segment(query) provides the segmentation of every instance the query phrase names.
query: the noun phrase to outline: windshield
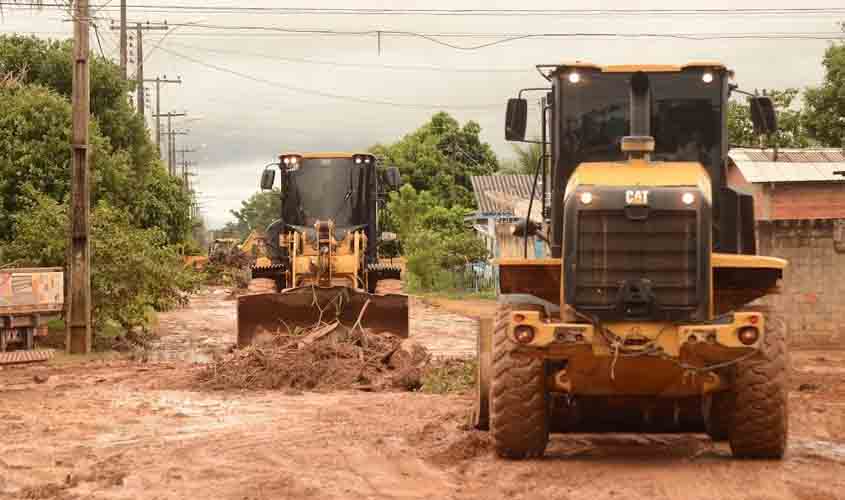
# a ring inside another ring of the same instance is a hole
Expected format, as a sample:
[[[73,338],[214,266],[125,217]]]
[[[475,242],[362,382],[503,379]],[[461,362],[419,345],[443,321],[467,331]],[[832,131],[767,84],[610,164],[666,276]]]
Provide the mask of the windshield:
[[[288,173],[288,183],[284,201],[283,218],[287,224],[312,227],[317,221],[334,220],[337,228],[366,224],[367,176],[365,167],[355,164],[351,158],[331,158],[329,159],[304,159],[298,169]]]
[[[648,73],[651,92],[651,134],[655,139],[654,159],[660,161],[697,161],[707,166],[717,165],[721,155],[721,88],[718,77],[705,84],[699,71]],[[581,162],[618,161],[626,159],[620,148],[621,138],[630,134],[630,85],[631,73],[599,73],[585,75],[579,83],[571,84],[566,80],[561,80],[561,96],[560,149],[561,159],[573,168]]]

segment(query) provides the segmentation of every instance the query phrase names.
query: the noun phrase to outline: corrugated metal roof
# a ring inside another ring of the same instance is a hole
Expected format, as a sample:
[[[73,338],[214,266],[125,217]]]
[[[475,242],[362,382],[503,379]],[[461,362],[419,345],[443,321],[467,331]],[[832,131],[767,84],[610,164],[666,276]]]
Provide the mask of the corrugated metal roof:
[[[776,162],[773,150],[734,149],[729,152],[730,159],[737,167],[748,182],[753,183],[788,182],[804,182],[845,181],[845,177],[833,173],[845,170],[845,155],[842,150],[814,148],[815,149],[779,149]]]
[[[531,175],[488,175],[484,176],[472,176],[471,181],[477,204],[481,213],[490,214],[513,214],[515,204],[506,202],[509,200],[526,200],[530,198],[533,179]],[[538,182],[537,191],[534,199],[540,201],[542,189]]]

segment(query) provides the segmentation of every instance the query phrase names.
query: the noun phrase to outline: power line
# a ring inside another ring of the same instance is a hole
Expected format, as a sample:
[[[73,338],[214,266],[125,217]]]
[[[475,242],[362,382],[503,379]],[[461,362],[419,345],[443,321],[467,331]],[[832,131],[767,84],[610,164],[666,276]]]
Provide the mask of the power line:
[[[450,73],[519,73],[534,72],[533,68],[528,69],[506,68],[468,68],[429,66],[355,63],[286,57],[236,50],[214,49],[171,42],[169,45],[211,53],[241,55],[250,56],[293,63],[329,66],[334,67],[349,67],[359,69],[365,68],[407,71],[426,71]]]
[[[324,8],[302,7],[266,7],[188,5],[166,5],[132,4],[133,10],[160,13],[248,14],[264,15],[275,14],[281,15],[382,16],[443,16],[458,17],[471,16],[494,17],[531,16],[556,16],[560,17],[583,16],[742,16],[774,15],[779,16],[818,16],[845,13],[845,8],[829,7],[767,8],[720,8],[706,9],[696,8],[652,9],[646,8],[612,9],[593,8],[581,9],[480,9],[476,8],[458,9],[399,9],[377,8]],[[48,8],[61,8],[60,6],[46,5],[36,2],[20,2],[0,1],[0,5]],[[115,11],[119,7],[110,5],[110,1],[91,8],[97,11]]]
[[[426,104],[401,103],[391,101],[337,94],[295,86],[244,73],[210,63],[161,47],[160,50],[182,59],[222,72],[238,76],[242,78],[276,87],[293,92],[346,101],[368,104],[381,105],[404,108],[429,109],[439,109],[474,110],[492,108],[499,108],[500,104],[479,105],[473,106]]]

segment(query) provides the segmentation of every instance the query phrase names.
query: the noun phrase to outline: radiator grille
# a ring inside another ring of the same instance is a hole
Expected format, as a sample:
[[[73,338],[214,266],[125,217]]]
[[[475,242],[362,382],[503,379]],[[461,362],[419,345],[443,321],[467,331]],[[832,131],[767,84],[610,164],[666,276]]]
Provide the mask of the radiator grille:
[[[650,279],[656,305],[663,309],[692,310],[698,305],[697,282],[697,251],[698,241],[696,212],[689,210],[652,211],[643,220],[632,220],[621,211],[583,211],[579,213],[576,279],[576,304],[583,307],[601,309],[615,308],[618,290],[626,280]]]

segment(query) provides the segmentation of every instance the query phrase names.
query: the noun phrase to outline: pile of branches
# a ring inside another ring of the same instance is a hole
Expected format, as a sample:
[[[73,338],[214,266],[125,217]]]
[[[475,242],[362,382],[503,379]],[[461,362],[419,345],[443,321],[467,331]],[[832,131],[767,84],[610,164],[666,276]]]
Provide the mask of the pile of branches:
[[[350,329],[336,323],[308,329],[275,332],[269,340],[233,352],[213,362],[198,375],[201,387],[214,390],[235,389],[287,389],[329,391],[343,389],[381,390],[392,387],[415,389],[419,386],[419,367],[408,364],[397,366],[390,359],[400,348],[403,339],[387,333],[376,333],[360,327]]]

